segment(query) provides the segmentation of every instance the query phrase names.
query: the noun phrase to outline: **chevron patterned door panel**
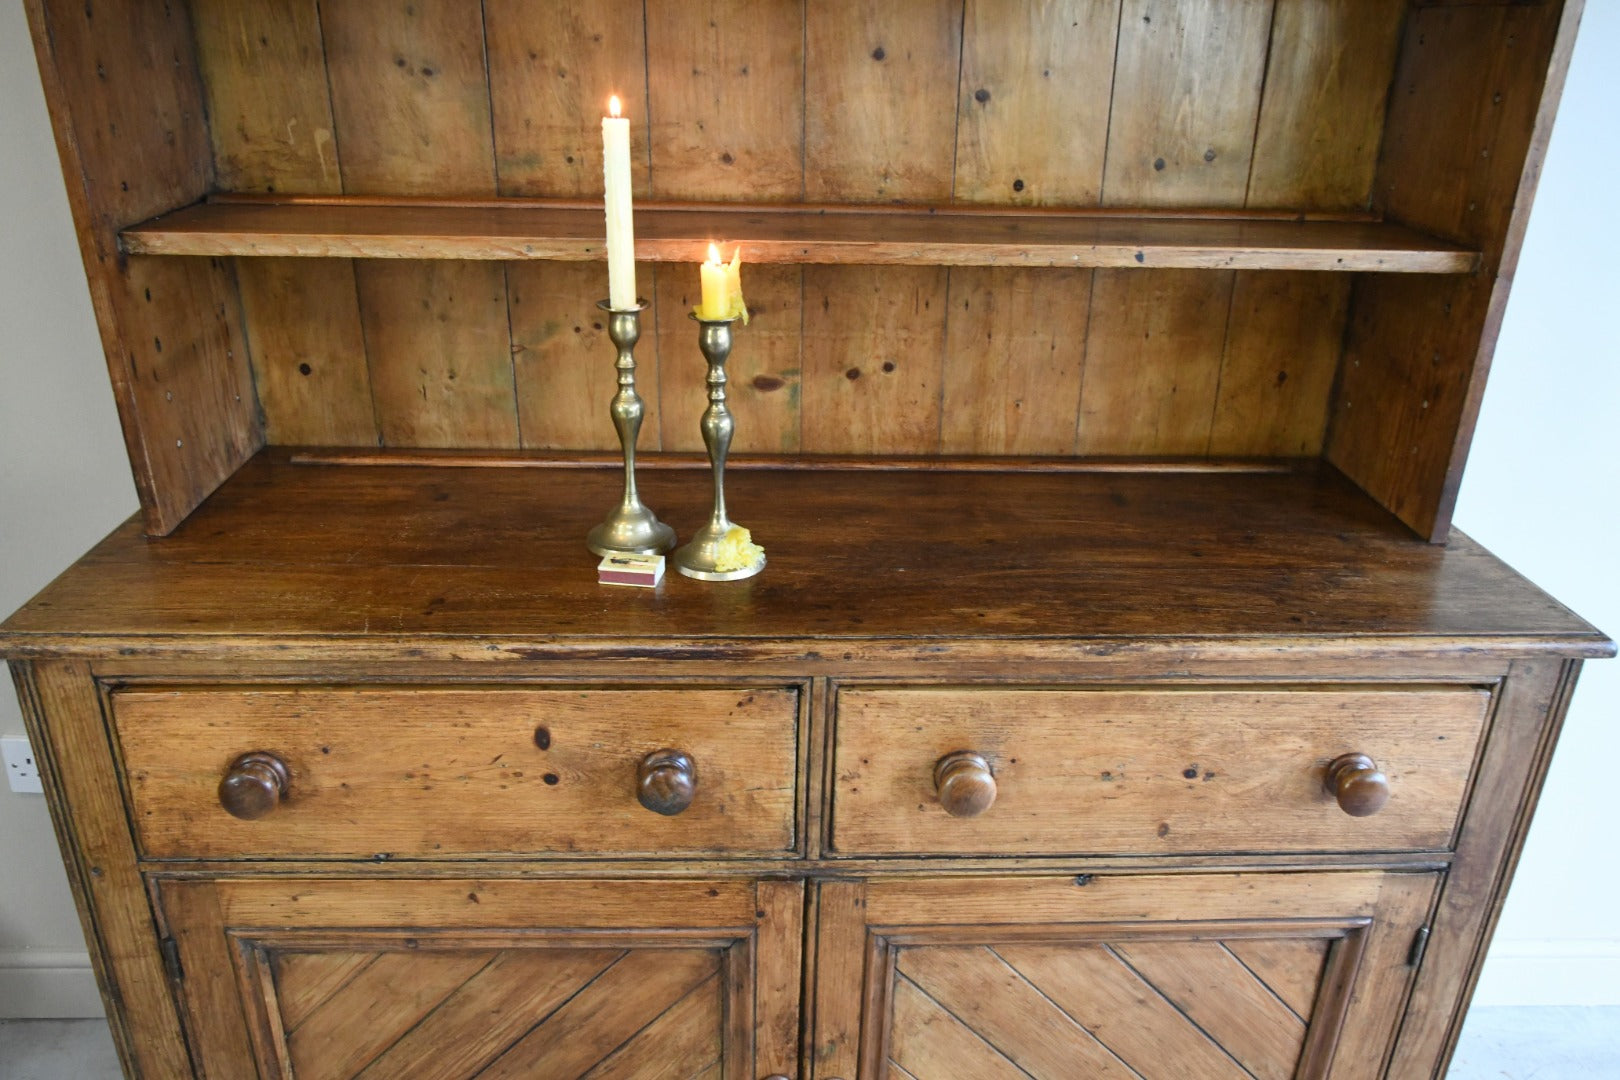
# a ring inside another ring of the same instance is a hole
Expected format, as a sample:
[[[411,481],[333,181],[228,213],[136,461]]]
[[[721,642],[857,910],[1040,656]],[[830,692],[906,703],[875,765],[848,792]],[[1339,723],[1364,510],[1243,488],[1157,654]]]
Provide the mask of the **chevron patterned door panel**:
[[[1355,872],[1000,878],[827,884],[821,887],[814,1075],[825,1080],[1081,1080],[1283,1080],[1377,1076],[1415,970],[1407,963],[1435,892],[1436,875]],[[1356,1043],[1355,1054],[1335,1055],[1346,1041]]]
[[[634,1080],[742,1077],[797,1070],[802,885],[778,882],[602,881],[275,881],[165,882],[158,891],[180,970],[233,972],[233,980],[184,978],[181,993],[194,1058],[207,1076],[304,1080],[572,1080]]]

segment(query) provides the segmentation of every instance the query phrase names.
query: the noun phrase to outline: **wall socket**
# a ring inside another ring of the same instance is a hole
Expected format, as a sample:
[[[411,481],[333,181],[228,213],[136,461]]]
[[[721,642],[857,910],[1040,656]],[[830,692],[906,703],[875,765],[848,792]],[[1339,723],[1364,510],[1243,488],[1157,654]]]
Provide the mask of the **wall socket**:
[[[12,791],[22,793],[43,793],[42,780],[29,741],[24,735],[0,737],[0,751],[3,755],[8,782]]]

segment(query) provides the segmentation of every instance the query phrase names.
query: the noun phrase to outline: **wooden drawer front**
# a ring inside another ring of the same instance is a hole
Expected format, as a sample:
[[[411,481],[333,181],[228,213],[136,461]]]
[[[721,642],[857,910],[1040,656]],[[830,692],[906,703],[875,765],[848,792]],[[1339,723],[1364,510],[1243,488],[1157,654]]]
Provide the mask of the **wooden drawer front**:
[[[983,689],[847,689],[838,696],[832,848],[842,854],[1055,854],[1431,850],[1449,847],[1490,696],[1472,687],[1423,689],[1010,691]],[[982,754],[994,776],[995,802],[976,817],[950,817],[935,793],[935,762],[959,750]],[[1350,817],[1323,787],[1328,763],[1349,752],[1368,754],[1388,778],[1389,803],[1370,817]]]
[[[141,848],[151,858],[341,856],[441,857],[480,854],[631,854],[648,853],[781,854],[795,847],[796,689],[682,689],[678,690],[357,688],[126,689],[114,695],[114,712]],[[221,808],[219,782],[235,758],[253,751],[267,751],[285,763],[289,779],[283,803],[259,820],[239,820]],[[690,807],[672,817],[650,812],[637,801],[638,766],[645,756],[664,747],[684,751],[692,760],[698,785]]]

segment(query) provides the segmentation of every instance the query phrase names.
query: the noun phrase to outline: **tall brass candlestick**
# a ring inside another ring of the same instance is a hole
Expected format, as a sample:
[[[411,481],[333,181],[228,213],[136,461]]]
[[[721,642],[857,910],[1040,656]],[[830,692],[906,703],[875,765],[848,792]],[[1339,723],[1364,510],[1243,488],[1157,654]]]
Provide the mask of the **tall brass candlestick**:
[[[644,415],[643,401],[636,390],[634,348],[639,339],[641,314],[648,304],[640,299],[633,309],[615,310],[607,299],[597,305],[608,314],[609,337],[617,349],[618,390],[610,406],[610,414],[620,439],[624,460],[624,491],[621,503],[604,521],[589,532],[587,542],[589,549],[600,556],[619,551],[641,554],[662,554],[675,546],[676,536],[673,528],[660,522],[654,513],[640,501],[635,480],[635,446]]]
[[[701,419],[701,431],[711,464],[713,483],[713,509],[710,520],[672,557],[682,575],[703,580],[724,581],[744,579],[758,574],[766,565],[762,552],[751,565],[738,569],[719,569],[717,557],[719,543],[734,526],[727,516],[724,488],[724,469],[734,430],[734,422],[726,401],[726,362],[732,349],[732,325],[737,319],[705,320],[692,316],[700,325],[699,346],[708,364],[707,381],[709,404]]]

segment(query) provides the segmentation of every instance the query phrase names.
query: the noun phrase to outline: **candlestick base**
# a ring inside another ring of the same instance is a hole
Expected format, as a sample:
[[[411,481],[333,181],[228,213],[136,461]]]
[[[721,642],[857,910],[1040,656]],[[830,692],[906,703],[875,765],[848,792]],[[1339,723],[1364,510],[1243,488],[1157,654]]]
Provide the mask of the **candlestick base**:
[[[722,570],[717,568],[717,552],[720,542],[731,528],[731,523],[727,521],[722,525],[711,522],[700,529],[689,542],[676,551],[672,558],[679,573],[690,578],[708,581],[734,581],[756,576],[766,567],[766,557],[763,551],[752,565],[738,569]]]
[[[617,349],[618,390],[609,409],[620,440],[624,462],[624,488],[620,505],[587,534],[587,546],[592,553],[603,556],[613,553],[629,553],[645,555],[664,554],[675,546],[676,534],[671,527],[659,521],[654,513],[640,501],[635,478],[635,445],[644,414],[643,402],[636,390],[634,348],[640,336],[640,315],[647,305],[639,299],[634,309],[614,309],[608,300],[597,305],[608,314],[609,337]]]

